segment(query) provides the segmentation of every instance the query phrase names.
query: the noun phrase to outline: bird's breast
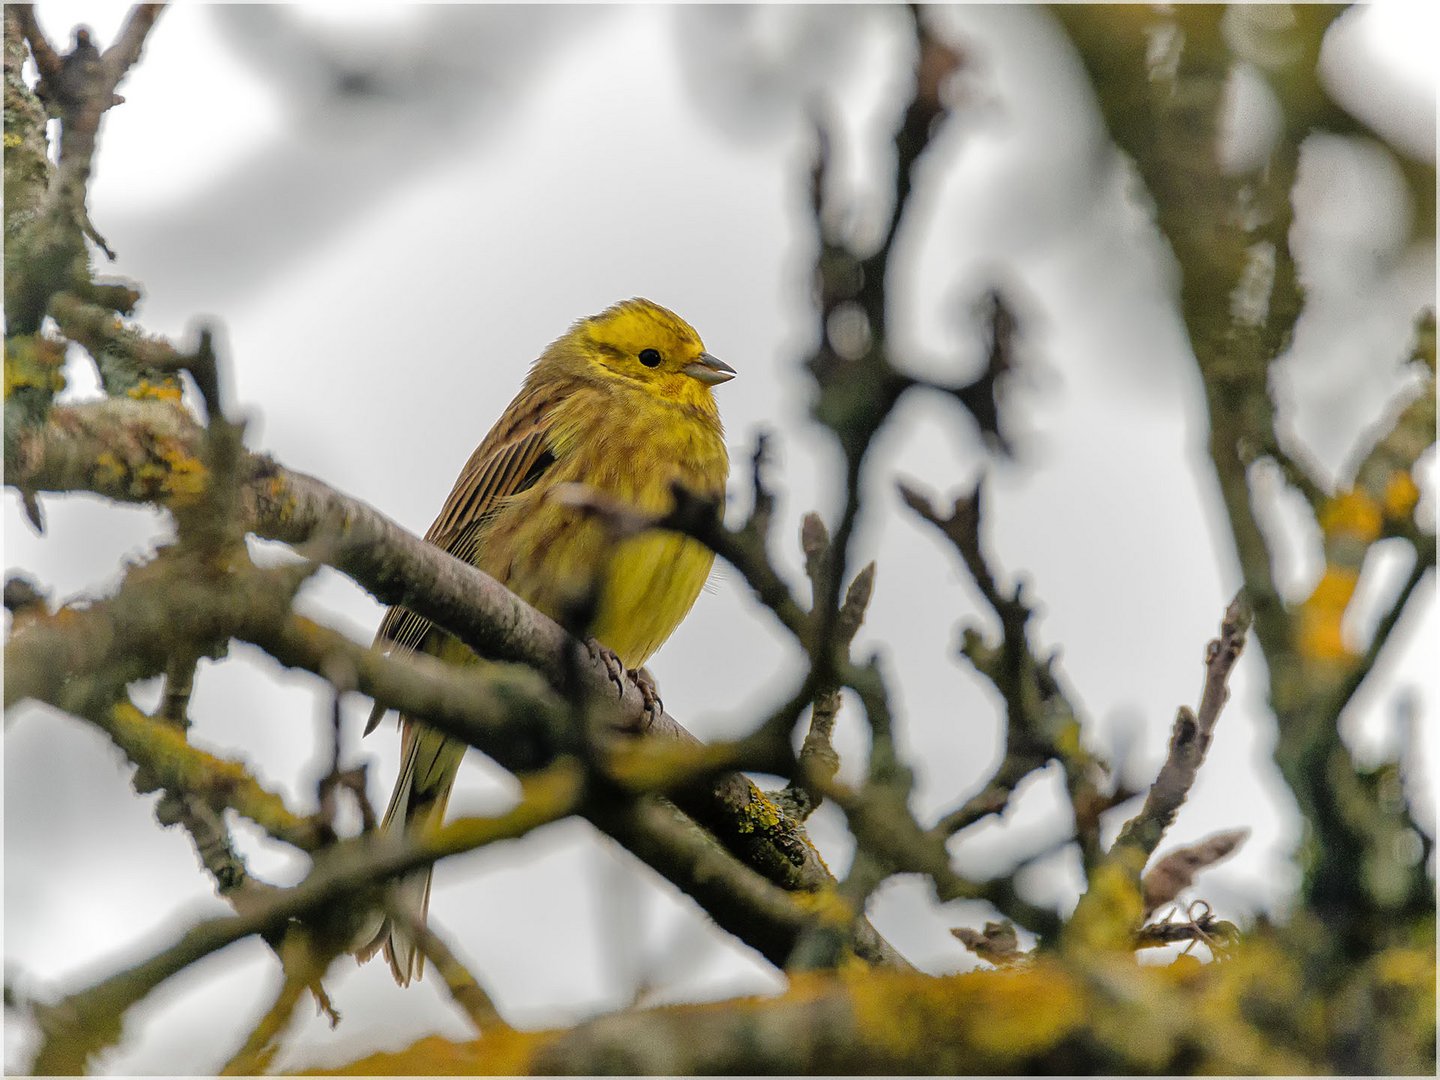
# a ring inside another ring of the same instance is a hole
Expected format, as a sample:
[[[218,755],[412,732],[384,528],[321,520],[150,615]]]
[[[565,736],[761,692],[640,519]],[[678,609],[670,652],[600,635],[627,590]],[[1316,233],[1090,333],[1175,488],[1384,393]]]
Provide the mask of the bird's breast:
[[[643,664],[672,633],[693,605],[711,570],[714,555],[702,544],[674,533],[654,531],[617,541],[610,537],[601,521],[548,497],[559,484],[582,484],[649,513],[664,513],[672,507],[675,481],[702,496],[723,497],[729,463],[718,419],[657,403],[610,400],[602,410],[577,408],[554,419],[554,462],[538,485],[512,498],[492,518],[477,549],[477,563],[547,615],[561,619],[572,600],[598,584],[598,601],[590,632],[633,670]]]

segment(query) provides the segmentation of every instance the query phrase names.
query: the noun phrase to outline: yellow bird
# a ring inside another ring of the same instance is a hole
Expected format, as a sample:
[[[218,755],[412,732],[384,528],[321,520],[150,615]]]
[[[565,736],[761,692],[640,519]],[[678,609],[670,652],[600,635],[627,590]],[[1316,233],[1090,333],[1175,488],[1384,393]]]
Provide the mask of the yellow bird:
[[[645,512],[663,513],[673,507],[672,484],[677,481],[700,495],[718,497],[724,493],[729,462],[712,387],[734,377],[734,369],[708,353],[696,332],[673,312],[637,297],[576,323],[539,356],[520,391],[466,464],[425,539],[487,572],[543,613],[558,618],[567,604],[599,579],[598,605],[589,631],[631,671],[639,669],[687,615],[710,572],[714,554],[696,541],[672,533],[650,532],[612,543],[602,523],[550,496],[559,484],[582,484]],[[383,828],[431,829],[441,822],[465,746],[402,715],[402,766],[385,816]],[[407,608],[391,607],[380,626],[376,642],[391,651],[420,650],[457,663],[476,659],[473,651]],[[401,986],[422,975],[424,958],[414,941],[387,919],[358,955],[364,961],[382,947]],[[396,899],[423,919],[429,900],[430,868],[405,877]],[[366,730],[373,730],[384,712],[378,705]]]

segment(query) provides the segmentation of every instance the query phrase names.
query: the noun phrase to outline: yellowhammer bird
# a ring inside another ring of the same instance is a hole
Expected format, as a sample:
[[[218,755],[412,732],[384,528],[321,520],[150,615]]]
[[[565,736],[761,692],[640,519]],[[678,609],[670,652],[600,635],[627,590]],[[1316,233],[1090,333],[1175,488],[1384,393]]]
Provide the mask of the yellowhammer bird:
[[[671,311],[636,297],[576,323],[536,360],[521,390],[470,458],[425,539],[486,571],[551,618],[600,577],[598,605],[589,631],[631,671],[639,669],[677,627],[694,603],[710,571],[714,554],[698,542],[672,533],[650,532],[612,543],[602,523],[550,496],[562,484],[582,484],[646,512],[663,513],[673,507],[672,483],[677,481],[700,495],[720,497],[727,481],[728,459],[712,387],[733,378],[735,370],[706,352],[697,332]],[[402,765],[382,827],[428,829],[440,823],[465,746],[402,715]],[[391,607],[380,626],[376,641],[392,650],[419,650],[457,662],[476,659],[473,651],[409,609]],[[365,961],[382,947],[401,986],[422,975],[424,958],[410,937],[387,920],[359,955]],[[424,919],[432,872],[427,868],[402,880],[396,899]],[[377,706],[366,730],[374,729],[384,711]]]

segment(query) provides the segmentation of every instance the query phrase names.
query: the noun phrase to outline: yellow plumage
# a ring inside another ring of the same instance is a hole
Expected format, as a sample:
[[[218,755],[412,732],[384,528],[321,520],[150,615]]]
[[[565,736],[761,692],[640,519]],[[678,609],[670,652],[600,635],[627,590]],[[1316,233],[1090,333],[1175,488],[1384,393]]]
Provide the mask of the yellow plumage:
[[[734,376],[733,370],[708,354],[695,331],[675,314],[644,299],[632,299],[579,322],[549,346],[532,367],[523,387],[466,464],[426,539],[483,569],[552,618],[599,578],[598,604],[590,632],[631,670],[639,669],[689,612],[709,573],[714,555],[703,545],[675,534],[650,532],[612,544],[600,522],[550,497],[558,484],[582,484],[645,511],[669,510],[675,480],[701,495],[722,495],[728,474],[728,459],[712,387]],[[440,822],[465,746],[402,716],[402,766],[385,819],[385,827],[429,828]],[[475,657],[463,644],[405,608],[390,609],[376,639],[393,650],[416,649],[459,662]],[[397,981],[404,985],[424,970],[415,943],[386,922],[360,956],[365,960],[383,945]],[[399,898],[423,918],[431,880],[427,869],[402,882]]]

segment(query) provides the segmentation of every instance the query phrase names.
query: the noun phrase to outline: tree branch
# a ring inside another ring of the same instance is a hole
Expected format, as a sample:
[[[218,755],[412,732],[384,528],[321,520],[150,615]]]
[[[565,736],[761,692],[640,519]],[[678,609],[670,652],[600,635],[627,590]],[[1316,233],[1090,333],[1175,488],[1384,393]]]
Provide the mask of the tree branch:
[[[1168,755],[1149,791],[1141,811],[1124,826],[1112,850],[1112,855],[1121,849],[1132,848],[1148,858],[1171,823],[1188,794],[1208,751],[1220,713],[1229,696],[1228,682],[1231,672],[1243,649],[1251,617],[1242,595],[1238,593],[1225,612],[1218,637],[1210,642],[1206,651],[1204,684],[1198,709],[1194,712],[1182,706],[1175,721]]]
[[[1018,584],[1010,595],[1002,592],[981,543],[982,486],[979,482],[969,494],[957,497],[949,516],[942,516],[924,495],[900,483],[900,492],[907,505],[946,536],[958,552],[979,592],[999,620],[1002,638],[998,646],[989,645],[977,631],[966,629],[960,652],[997,688],[1006,704],[1007,722],[1005,755],[994,777],[981,792],[941,819],[934,831],[948,838],[987,815],[1003,811],[1016,787],[1024,778],[1054,759],[1061,764],[1075,818],[1076,835],[1087,870],[1100,858],[1099,814],[1130,793],[1117,790],[1115,797],[1103,795],[1096,782],[1104,766],[1081,746],[1078,714],[1052,670],[1052,660],[1040,661],[1029,644],[1027,627],[1032,613]]]
[[[1207,753],[1218,717],[1229,695],[1228,680],[1244,646],[1251,616],[1242,594],[1237,594],[1224,613],[1219,636],[1208,644],[1205,659],[1205,678],[1197,711],[1181,706],[1172,731],[1168,755],[1149,791],[1141,811],[1124,826],[1110,851],[1088,875],[1088,886],[1063,934],[1069,946],[1093,949],[1133,948],[1134,932],[1146,914],[1141,895],[1141,872],[1186,798]]]
[[[119,1039],[124,1013],[161,983],[197,961],[244,937],[278,931],[293,919],[323,919],[324,938],[344,943],[354,939],[357,922],[367,916],[367,887],[448,856],[524,835],[533,829],[573,813],[583,795],[582,770],[572,761],[561,762],[542,773],[523,779],[521,801],[513,810],[494,818],[460,818],[422,837],[377,833],[336,844],[297,887],[282,890],[250,912],[210,920],[195,925],[171,945],[146,960],[51,1005],[36,1005],[34,1011],[43,1036],[30,1070],[38,1074],[76,1075],[84,1072],[91,1057]]]

